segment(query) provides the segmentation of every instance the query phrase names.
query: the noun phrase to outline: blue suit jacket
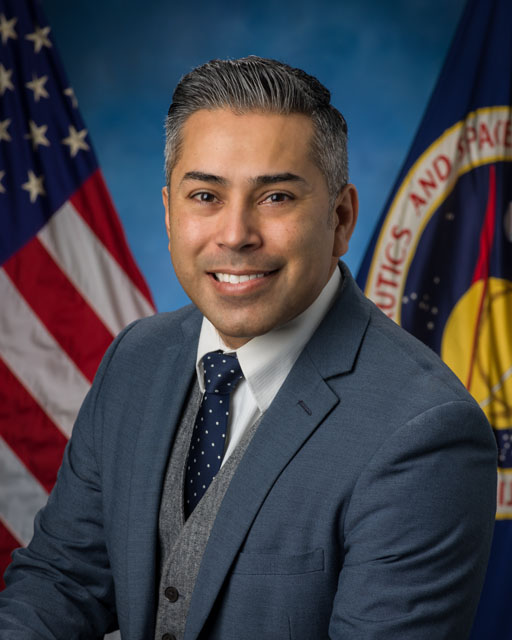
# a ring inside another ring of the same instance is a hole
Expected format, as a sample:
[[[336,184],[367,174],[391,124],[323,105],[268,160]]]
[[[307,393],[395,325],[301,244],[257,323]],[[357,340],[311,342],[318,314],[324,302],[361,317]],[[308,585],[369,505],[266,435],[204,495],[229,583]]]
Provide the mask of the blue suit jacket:
[[[225,495],[205,552],[190,607],[185,639],[243,640],[398,639],[467,638],[484,576],[493,526],[496,484],[496,449],[489,423],[458,381],[432,352],[401,330],[366,300],[346,270],[344,290],[302,353],[262,421]],[[164,473],[175,430],[193,376],[201,315],[194,307],[136,322],[123,332],[108,351],[80,413],[48,506],[37,516],[34,539],[26,550],[18,551],[7,577],[10,586],[0,598],[1,640],[48,638],[96,639],[119,622],[123,640],[153,639],[158,582],[157,525]]]

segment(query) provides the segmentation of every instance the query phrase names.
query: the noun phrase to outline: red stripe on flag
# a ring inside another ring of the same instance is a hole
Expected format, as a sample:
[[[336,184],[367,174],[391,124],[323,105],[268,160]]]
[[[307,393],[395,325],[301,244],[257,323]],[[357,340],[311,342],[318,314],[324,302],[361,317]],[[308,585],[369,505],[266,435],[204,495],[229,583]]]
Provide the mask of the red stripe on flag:
[[[93,173],[71,197],[70,201],[77,211],[88,224],[96,235],[150,303],[154,306],[151,294],[147,285],[132,256],[128,246],[123,228],[120,222],[109,193],[105,185],[100,169]]]
[[[7,444],[30,472],[49,493],[54,486],[67,441],[66,438],[0,358],[0,414],[1,434]]]
[[[3,577],[4,572],[8,565],[10,564],[12,551],[22,545],[12,534],[6,527],[0,519],[0,590],[6,587]]]
[[[92,381],[101,360],[113,337],[95,313],[67,278],[37,238],[36,236],[2,266],[21,294],[62,348],[70,357],[88,380]]]

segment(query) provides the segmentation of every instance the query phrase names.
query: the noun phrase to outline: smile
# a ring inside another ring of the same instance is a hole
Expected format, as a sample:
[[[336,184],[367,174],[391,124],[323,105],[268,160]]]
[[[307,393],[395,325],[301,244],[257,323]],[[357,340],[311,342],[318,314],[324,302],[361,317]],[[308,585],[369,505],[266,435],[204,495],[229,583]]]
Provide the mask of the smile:
[[[266,272],[254,274],[246,275],[239,275],[226,273],[216,272],[215,271],[214,276],[217,281],[222,282],[233,284],[238,284],[246,282],[252,280],[262,278],[269,274],[271,272]]]

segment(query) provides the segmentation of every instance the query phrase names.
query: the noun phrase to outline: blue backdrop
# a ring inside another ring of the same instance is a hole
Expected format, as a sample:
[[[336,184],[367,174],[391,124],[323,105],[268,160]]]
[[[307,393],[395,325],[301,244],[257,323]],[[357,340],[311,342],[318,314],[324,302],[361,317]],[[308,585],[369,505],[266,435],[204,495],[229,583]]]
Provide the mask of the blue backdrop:
[[[152,290],[159,310],[175,309],[188,301],[174,276],[168,255],[160,192],[164,181],[162,168],[163,124],[173,89],[179,78],[193,67],[213,57],[237,57],[252,54],[278,58],[317,76],[332,91],[334,104],[344,113],[349,125],[350,178],[359,188],[361,205],[360,220],[346,261],[355,273],[376,222],[400,168],[424,110],[464,5],[464,0],[332,0],[217,2],[171,2],[164,0],[105,0],[101,3],[88,0],[43,0],[43,5],[109,187],[136,258]]]

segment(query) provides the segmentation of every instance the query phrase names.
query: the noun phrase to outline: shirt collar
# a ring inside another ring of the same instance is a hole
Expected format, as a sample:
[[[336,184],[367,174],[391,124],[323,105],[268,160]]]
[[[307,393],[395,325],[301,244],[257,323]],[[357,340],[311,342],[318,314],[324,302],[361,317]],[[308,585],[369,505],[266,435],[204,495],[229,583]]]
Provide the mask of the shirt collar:
[[[326,314],[337,295],[342,279],[340,269],[336,268],[329,280],[313,303],[302,313],[285,324],[251,340],[235,351],[226,346],[210,321],[204,316],[200,334],[196,362],[197,379],[202,393],[204,393],[204,385],[202,359],[207,352],[219,350],[229,353],[236,352],[242,371],[259,408],[262,413],[268,408],[301,352]]]

